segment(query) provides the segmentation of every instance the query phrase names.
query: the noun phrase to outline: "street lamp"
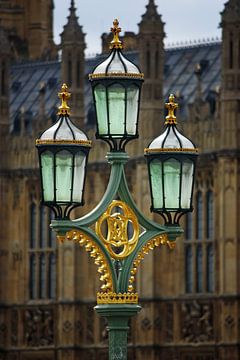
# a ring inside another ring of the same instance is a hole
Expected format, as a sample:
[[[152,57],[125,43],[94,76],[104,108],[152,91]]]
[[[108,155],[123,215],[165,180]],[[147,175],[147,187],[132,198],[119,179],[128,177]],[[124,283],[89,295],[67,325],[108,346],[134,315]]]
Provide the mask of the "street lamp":
[[[125,166],[129,157],[124,150],[127,142],[137,137],[138,131],[138,118],[140,94],[143,75],[137,67],[124,57],[121,51],[122,46],[118,36],[120,31],[117,19],[112,30],[114,36],[111,46],[112,52],[106,60],[95,68],[90,77],[93,89],[97,119],[97,137],[107,142],[111,148],[107,155],[107,160],[111,167],[110,179],[105,193],[98,205],[88,214],[79,219],[72,221],[68,219],[72,207],[83,204],[82,198],[85,170],[90,143],[85,134],[74,126],[70,121],[67,100],[69,96],[65,84],[60,95],[62,102],[59,111],[59,120],[37,140],[39,154],[43,204],[54,208],[57,216],[50,225],[57,233],[58,239],[64,241],[74,241],[86,250],[97,266],[100,274],[101,290],[97,295],[96,312],[106,318],[108,323],[109,345],[109,359],[127,360],[127,335],[129,319],[139,312],[141,308],[138,303],[138,295],[135,291],[135,277],[139,266],[146,255],[155,248],[165,244],[173,249],[176,238],[183,232],[176,218],[174,221],[166,221],[163,226],[145,217],[135,203],[129,191],[125,174]],[[191,200],[196,152],[194,145],[176,130],[175,125],[170,127],[170,122],[175,119],[174,110],[177,106],[172,95],[168,104],[167,129],[164,134],[152,142],[145,151],[148,163],[152,198],[152,210],[160,213],[169,212],[183,213],[192,209]],[[170,188],[177,185],[178,190],[172,189],[175,198],[169,192]],[[80,161],[75,160],[78,153],[82,156]]]

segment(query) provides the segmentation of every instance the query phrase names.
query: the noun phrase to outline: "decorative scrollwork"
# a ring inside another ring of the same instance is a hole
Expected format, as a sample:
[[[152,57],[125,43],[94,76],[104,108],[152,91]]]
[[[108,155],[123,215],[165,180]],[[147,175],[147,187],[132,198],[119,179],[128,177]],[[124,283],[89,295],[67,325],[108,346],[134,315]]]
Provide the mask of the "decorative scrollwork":
[[[113,304],[111,303],[118,304],[127,304],[125,303],[134,304],[132,303],[137,304],[138,302],[138,295],[136,292],[135,294],[131,293],[111,293],[113,292],[107,293],[102,293],[98,292],[97,295],[97,303],[100,304]]]
[[[133,251],[137,244],[139,237],[139,228],[138,221],[136,216],[130,207],[126,203],[117,200],[113,200],[106,211],[99,219],[96,224],[95,230],[99,238],[104,244],[106,248],[110,254],[112,258],[117,259],[123,259],[127,257]],[[108,235],[104,236],[102,229],[105,222],[107,226],[107,234]],[[129,224],[132,229],[132,235],[129,236]],[[119,209],[119,211],[112,213],[115,208]]]
[[[113,291],[113,286],[111,272],[109,266],[107,262],[104,254],[100,248],[92,239],[82,232],[76,230],[72,230],[66,234],[67,241],[68,240],[72,240],[78,243],[81,247],[85,247],[85,250],[90,253],[90,257],[94,258],[94,262],[98,267],[98,271],[101,275],[99,280],[105,283],[101,286],[101,289],[105,292]]]
[[[133,285],[132,285],[135,281],[135,276],[137,272],[137,269],[141,262],[148,253],[156,247],[157,247],[161,245],[168,245],[170,249],[174,249],[175,247],[175,242],[171,241],[168,240],[168,238],[167,234],[162,234],[148,241],[141,249],[138,253],[134,261],[133,260],[133,264],[132,268],[130,272],[131,276],[130,275],[129,282],[128,291],[131,292],[133,291]]]

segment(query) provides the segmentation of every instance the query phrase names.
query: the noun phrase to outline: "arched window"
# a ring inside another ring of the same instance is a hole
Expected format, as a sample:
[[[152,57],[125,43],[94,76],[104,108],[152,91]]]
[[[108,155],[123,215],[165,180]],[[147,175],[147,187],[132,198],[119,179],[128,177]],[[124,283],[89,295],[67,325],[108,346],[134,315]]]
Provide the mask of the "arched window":
[[[72,64],[71,55],[69,52],[67,66],[67,71],[68,85],[71,86],[72,84]]]
[[[80,64],[80,60],[77,60],[76,67],[76,77],[77,87],[79,88],[81,84],[81,72],[80,74],[81,69]]]
[[[1,95],[4,96],[6,95],[6,65],[5,61],[2,61],[1,74]]]
[[[191,245],[185,248],[185,277],[186,291],[187,293],[191,293],[193,290],[193,275],[192,270],[193,260],[192,253],[192,249]]]
[[[30,209],[30,248],[32,249],[36,247],[37,231],[37,215],[36,206],[35,204],[31,204]]]
[[[202,194],[200,191],[197,193],[196,216],[197,216],[196,221],[196,237],[198,240],[202,240],[203,236],[203,213],[202,215],[203,209],[203,203]]]
[[[207,239],[212,239],[214,235],[214,223],[213,204],[213,193],[212,191],[208,191],[206,197],[206,235]]]
[[[40,299],[54,299],[56,296],[56,246],[55,233],[50,229],[49,225],[53,217],[53,213],[46,207],[37,207],[34,203],[30,207],[30,224],[29,239],[30,237],[29,246],[29,297],[31,300]]]
[[[186,293],[210,293],[214,292],[214,260],[215,256],[214,251],[214,194],[212,190],[209,190],[209,183],[212,182],[208,179],[205,184],[203,181],[201,185],[201,190],[196,191],[195,198],[195,207],[193,213],[188,213],[186,216],[185,238],[184,242],[185,268],[185,289]]]
[[[234,58],[233,55],[234,50],[233,35],[234,34],[230,33],[229,44],[229,68],[232,69],[233,67],[234,62],[233,59]]]
[[[46,261],[45,254],[41,254],[39,260],[39,294],[39,298],[43,299],[46,298]]]
[[[48,216],[47,212],[48,210],[47,208],[42,206],[43,207],[40,207],[40,244],[39,243],[40,248],[44,248],[47,247],[47,240],[49,224],[48,221]]]
[[[239,35],[238,48],[238,67],[240,70],[240,32]]]
[[[48,247],[54,249],[56,248],[56,234],[50,227],[49,225],[48,227]],[[50,210],[49,213],[48,220],[48,224],[52,223],[51,222],[54,218],[54,214],[52,210]]]
[[[29,295],[30,299],[35,299],[37,298],[36,291],[36,258],[35,254],[31,254],[30,256],[29,271],[30,276],[29,279]]]
[[[155,77],[158,78],[159,74],[159,52],[160,51],[156,50],[155,55]]]
[[[151,55],[150,50],[147,50],[146,53],[146,78],[150,78],[151,76]]]
[[[209,244],[207,248],[207,291],[209,292],[213,292],[214,290],[214,259],[213,244]]]
[[[196,292],[203,292],[203,259],[202,246],[200,245],[197,246],[196,259],[196,268],[197,266],[196,273]]]
[[[54,299],[56,296],[56,258],[54,253],[51,253],[49,257],[49,262],[48,279],[48,296],[50,299]]]
[[[192,239],[192,235],[193,223],[192,224],[193,214],[191,213],[187,213],[186,215],[186,219],[185,234],[186,240],[190,240]]]

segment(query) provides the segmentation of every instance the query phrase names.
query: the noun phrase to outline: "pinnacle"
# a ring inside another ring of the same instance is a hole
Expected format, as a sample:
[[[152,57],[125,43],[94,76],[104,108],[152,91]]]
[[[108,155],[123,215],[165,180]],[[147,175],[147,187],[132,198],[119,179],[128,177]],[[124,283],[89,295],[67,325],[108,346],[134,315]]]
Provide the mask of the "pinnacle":
[[[148,20],[152,21],[156,20],[160,20],[161,18],[157,11],[157,7],[154,0],[149,0],[148,4],[146,6],[146,10],[145,14],[142,15],[142,20],[144,21]]]

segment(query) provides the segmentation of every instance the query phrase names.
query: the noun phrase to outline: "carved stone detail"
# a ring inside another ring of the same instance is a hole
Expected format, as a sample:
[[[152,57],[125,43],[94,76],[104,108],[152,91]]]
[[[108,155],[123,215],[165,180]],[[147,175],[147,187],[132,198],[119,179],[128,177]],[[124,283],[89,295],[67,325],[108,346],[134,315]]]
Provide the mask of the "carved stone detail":
[[[166,341],[168,342],[172,342],[173,340],[173,304],[167,304],[166,307]]]
[[[54,324],[53,309],[29,309],[24,312],[24,321],[25,327],[24,332],[24,336],[27,346],[44,346],[53,345],[54,341]]]
[[[224,324],[227,329],[230,330],[235,326],[235,322],[234,318],[230,315],[228,315],[225,319]]]
[[[11,343],[13,346],[17,346],[18,342],[18,311],[16,310],[12,310],[11,315]]]
[[[182,332],[182,337],[184,341],[189,342],[205,342],[214,340],[213,321],[213,308],[211,304],[203,304],[196,301],[189,303],[183,303],[181,307],[182,317],[182,322],[181,326]]]
[[[63,332],[68,333],[69,333],[73,330],[73,326],[71,322],[68,320],[66,320],[63,324]]]

